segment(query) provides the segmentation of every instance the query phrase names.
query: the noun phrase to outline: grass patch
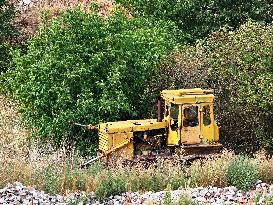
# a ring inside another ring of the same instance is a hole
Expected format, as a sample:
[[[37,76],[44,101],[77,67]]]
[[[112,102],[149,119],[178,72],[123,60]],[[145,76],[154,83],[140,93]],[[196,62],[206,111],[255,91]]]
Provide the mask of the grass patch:
[[[258,168],[255,162],[254,162],[246,156],[240,155],[239,156],[235,156],[229,163],[226,174],[226,177],[229,184],[234,186],[245,191],[247,190],[258,180],[259,176]]]
[[[259,179],[266,183],[271,184],[273,183],[273,158],[267,158],[267,154],[266,156],[265,151],[261,151],[256,154],[254,159],[256,164],[257,164],[258,168],[259,175]]]
[[[99,200],[112,195],[117,195],[123,192],[137,192],[171,190],[182,188],[201,186],[213,186],[222,187],[232,185],[244,190],[249,188],[255,180],[259,179],[267,183],[272,183],[273,177],[273,159],[268,159],[263,151],[257,154],[254,158],[250,158],[243,156],[236,156],[232,153],[228,152],[223,153],[221,158],[210,160],[197,160],[189,167],[187,167],[177,161],[159,161],[146,169],[144,164],[132,167],[106,167],[99,163],[94,164],[86,169],[80,169],[80,165],[83,160],[74,153],[69,156],[61,150],[52,154],[43,154],[33,146],[30,148],[27,141],[28,131],[19,122],[20,116],[17,114],[15,105],[7,101],[4,97],[0,97],[2,107],[0,115],[0,132],[1,136],[0,143],[0,189],[10,183],[19,181],[25,185],[44,190],[49,193],[60,194],[77,191],[94,192]],[[195,204],[183,196],[178,204]],[[166,193],[165,200],[166,203],[173,204],[170,200],[170,196]],[[267,199],[269,205],[272,201],[272,196]]]

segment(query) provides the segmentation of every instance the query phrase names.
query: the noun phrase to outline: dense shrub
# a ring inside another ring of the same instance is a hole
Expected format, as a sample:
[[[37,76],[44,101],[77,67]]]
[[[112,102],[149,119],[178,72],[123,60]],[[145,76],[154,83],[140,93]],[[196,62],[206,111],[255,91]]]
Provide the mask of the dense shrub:
[[[17,34],[17,30],[14,21],[15,13],[15,9],[13,5],[9,1],[5,0],[0,0],[0,43],[4,42],[11,39],[11,37],[12,37]]]
[[[116,1],[133,11],[134,14],[148,16],[157,19],[166,19],[175,22],[182,32],[181,40],[191,42],[197,39],[204,38],[211,32],[217,30],[224,25],[229,25],[230,27],[237,28],[249,18],[254,19],[252,20],[268,23],[272,23],[273,19],[272,2],[269,0],[250,0],[236,1],[226,0],[222,1],[204,0],[172,1],[174,0],[118,0]]]
[[[83,134],[79,134],[80,129],[71,126],[70,122],[80,122],[84,124],[139,117],[145,114],[145,101],[142,97],[144,89],[154,67],[164,55],[176,45],[173,35],[176,31],[174,25],[167,22],[160,21],[155,24],[143,18],[130,19],[117,11],[106,20],[94,13],[84,13],[77,9],[65,12],[50,22],[45,22],[33,38],[28,42],[26,55],[18,50],[13,53],[15,68],[9,70],[4,79],[8,90],[14,94],[14,98],[20,102],[24,119],[43,140],[53,140],[58,146],[64,140],[71,142],[76,141],[78,146],[83,147],[87,144],[82,140],[88,138]]]
[[[250,152],[254,151],[262,145],[269,150],[273,146],[272,135],[272,127],[273,101],[273,73],[272,69],[273,65],[272,57],[273,49],[273,38],[272,34],[273,30],[273,26],[263,26],[256,23],[249,22],[241,27],[238,31],[234,32],[221,31],[211,37],[207,44],[204,44],[205,50],[207,56],[206,61],[209,71],[208,82],[209,86],[216,89],[218,96],[222,128],[222,141],[229,141],[229,146],[236,149],[236,146],[244,145],[240,149]]]
[[[250,21],[235,31],[224,29],[211,35],[207,40],[199,43],[195,46],[185,46],[181,47],[180,52],[172,54],[157,70],[149,85],[144,93],[157,93],[159,90],[169,88],[185,88],[196,87],[211,88],[215,89],[216,97],[217,119],[220,124],[220,138],[222,142],[226,147],[231,148],[239,152],[246,152],[251,153],[257,150],[262,146],[266,148],[270,151],[273,144],[272,138],[273,90],[273,74],[272,69],[273,37],[272,35],[273,27],[261,25]]]
[[[10,50],[11,46],[10,44],[15,36],[18,34],[17,27],[14,21],[15,15],[15,9],[13,5],[6,0],[0,0],[0,74],[6,71],[10,65],[11,56],[10,55]]]
[[[6,43],[0,43],[0,75],[2,72],[6,72],[6,71],[11,64],[12,59],[10,58],[12,58],[10,53],[11,49],[11,48],[10,44]]]
[[[258,169],[257,165],[252,162],[251,161],[248,157],[240,155],[239,155],[230,161],[226,175],[227,181],[230,185],[235,186],[235,187],[245,191],[249,189],[258,179]]]

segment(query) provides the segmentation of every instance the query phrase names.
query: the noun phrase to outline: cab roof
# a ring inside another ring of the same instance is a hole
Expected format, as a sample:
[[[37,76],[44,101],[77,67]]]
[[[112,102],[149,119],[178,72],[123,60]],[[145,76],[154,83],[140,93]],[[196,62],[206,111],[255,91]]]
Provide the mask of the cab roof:
[[[214,99],[213,90],[210,90],[198,88],[193,88],[195,89],[188,89],[168,90],[164,90],[161,92],[161,96],[167,103],[180,104],[189,104],[208,103],[212,103]]]

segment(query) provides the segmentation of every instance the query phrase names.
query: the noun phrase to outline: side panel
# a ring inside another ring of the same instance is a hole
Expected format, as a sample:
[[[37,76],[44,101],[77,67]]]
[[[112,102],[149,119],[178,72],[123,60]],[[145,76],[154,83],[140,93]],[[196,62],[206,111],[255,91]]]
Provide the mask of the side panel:
[[[125,159],[129,159],[133,157],[133,132],[113,133],[109,133],[104,130],[106,129],[101,129],[99,132],[99,152],[110,157],[117,156]]]

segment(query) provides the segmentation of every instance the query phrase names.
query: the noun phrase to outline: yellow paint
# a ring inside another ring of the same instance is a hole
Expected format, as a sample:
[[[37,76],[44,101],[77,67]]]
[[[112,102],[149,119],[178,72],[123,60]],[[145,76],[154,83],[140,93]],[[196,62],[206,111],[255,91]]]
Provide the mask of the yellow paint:
[[[217,143],[219,139],[219,131],[214,119],[213,106],[214,96],[212,90],[205,90],[198,88],[194,89],[166,90],[161,91],[161,96],[165,102],[165,113],[163,121],[158,123],[156,119],[138,120],[132,120],[102,123],[98,125],[99,133],[99,151],[104,155],[112,158],[119,156],[123,158],[132,158],[134,153],[133,138],[135,132],[142,132],[150,130],[165,129],[167,137],[167,145],[176,147],[188,145],[202,145],[210,143]],[[194,113],[196,113],[195,117],[198,117],[198,125],[190,124],[190,126],[183,123],[186,118],[188,123],[193,123],[184,115],[188,115],[185,109],[193,106],[197,109]],[[206,125],[204,123],[204,107],[209,108],[210,124]],[[172,108],[176,108],[177,112],[175,116],[172,116]],[[176,117],[178,119],[173,119],[172,117]]]
[[[115,122],[111,122],[103,123],[98,126],[100,132],[101,130],[110,133],[129,132],[145,131],[148,130],[159,129],[167,127],[167,125],[166,121],[161,122],[157,122],[157,120],[155,119],[149,119],[147,120],[131,120]]]
[[[211,103],[209,104],[202,104],[200,105],[201,107],[200,113],[201,115],[200,119],[202,123],[201,124],[201,130],[202,140],[205,142],[214,142],[214,125],[213,121],[214,123],[213,109],[213,104]],[[201,108],[207,106],[209,106],[210,112],[210,117],[211,123],[208,125],[207,126],[204,122],[204,115],[205,115],[203,111],[205,110]]]
[[[201,137],[200,128],[200,112],[198,112],[199,108],[199,105],[195,104],[188,104],[181,106],[183,109],[183,110],[191,106],[197,106],[198,123],[199,124],[193,127],[190,126],[186,126],[188,127],[182,125],[181,130],[182,130],[181,137],[181,142],[184,144],[197,144],[201,142],[200,135]],[[182,119],[183,122],[185,120],[185,116],[183,114]]]
[[[215,121],[213,125],[214,125],[214,141],[217,142],[219,141],[219,129]]]
[[[168,145],[172,146],[170,145],[178,145],[179,139],[178,134],[179,136],[178,130],[172,130],[170,126],[168,129],[168,143],[167,141]]]

